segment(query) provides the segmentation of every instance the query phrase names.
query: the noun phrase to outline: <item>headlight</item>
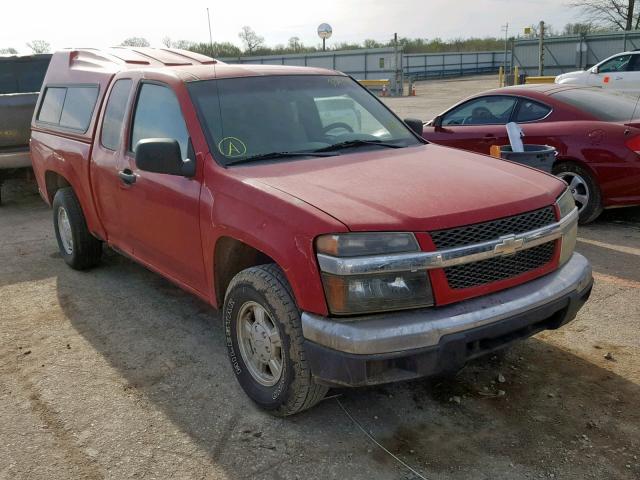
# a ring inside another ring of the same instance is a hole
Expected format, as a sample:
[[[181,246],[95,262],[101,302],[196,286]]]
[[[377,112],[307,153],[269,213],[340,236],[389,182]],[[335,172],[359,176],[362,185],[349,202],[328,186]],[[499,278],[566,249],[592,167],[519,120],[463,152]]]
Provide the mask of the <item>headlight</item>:
[[[562,265],[570,259],[574,251],[577,238],[577,226],[578,222],[576,217],[575,221],[570,226],[563,235],[561,241],[561,250],[559,263]],[[561,219],[564,218],[576,209],[574,198],[569,189],[567,188],[564,193],[560,196],[556,202],[556,204],[559,210]]]
[[[420,307],[433,305],[433,297],[427,272],[413,270],[385,272],[381,273],[372,269],[370,273],[354,275],[350,274],[340,275],[326,267],[322,272],[322,279],[329,310],[335,315],[361,314]],[[375,257],[400,255],[413,252],[419,252],[419,247],[413,233],[382,233],[358,233],[320,236],[316,241],[316,248],[320,257],[348,264],[349,258],[370,256]]]

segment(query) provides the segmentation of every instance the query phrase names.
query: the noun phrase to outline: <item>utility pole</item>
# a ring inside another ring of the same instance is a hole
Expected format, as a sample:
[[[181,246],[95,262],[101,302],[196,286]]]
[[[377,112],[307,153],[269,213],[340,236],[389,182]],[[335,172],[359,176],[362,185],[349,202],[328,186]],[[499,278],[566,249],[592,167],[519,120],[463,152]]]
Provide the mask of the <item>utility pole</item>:
[[[544,73],[544,48],[545,26],[545,22],[540,20],[539,29],[539,68],[538,75],[543,77]]]
[[[210,22],[209,8],[207,8],[207,13],[208,23],[210,42],[211,56],[214,57],[214,51],[212,37],[211,20]]]
[[[508,21],[502,28],[502,29],[505,33],[504,52],[504,62],[503,60],[504,72],[506,78],[507,72],[507,63],[508,41],[508,30],[509,26]]]
[[[404,85],[399,85],[401,80],[398,69],[398,38],[397,33],[394,33],[394,54],[395,62],[394,60],[395,68],[395,95],[398,96],[400,91],[401,92],[400,88],[404,89]]]

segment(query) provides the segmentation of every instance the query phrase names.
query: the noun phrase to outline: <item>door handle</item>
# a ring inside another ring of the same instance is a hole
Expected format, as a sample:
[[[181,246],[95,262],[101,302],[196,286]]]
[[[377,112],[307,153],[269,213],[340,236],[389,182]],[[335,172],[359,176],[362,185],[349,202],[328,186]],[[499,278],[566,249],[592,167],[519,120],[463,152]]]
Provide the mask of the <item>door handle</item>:
[[[492,134],[488,134],[483,137],[483,141],[489,143],[497,141],[497,137]]]
[[[137,178],[135,174],[129,169],[125,169],[123,170],[118,172],[118,175],[122,182],[128,185],[131,185],[135,183]]]

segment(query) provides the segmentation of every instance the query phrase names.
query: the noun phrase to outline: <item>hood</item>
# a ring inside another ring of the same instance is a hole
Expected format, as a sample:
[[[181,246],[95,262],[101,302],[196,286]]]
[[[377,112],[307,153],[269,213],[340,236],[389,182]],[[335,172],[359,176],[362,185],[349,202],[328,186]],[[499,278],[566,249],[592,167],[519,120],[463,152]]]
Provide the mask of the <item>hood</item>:
[[[259,182],[280,190],[321,210],[342,222],[352,231],[387,230],[425,231],[476,223],[517,214],[551,205],[566,186],[563,182],[548,174],[509,162],[470,152],[429,144],[395,150],[379,149],[337,156],[235,167],[231,171],[249,183]]]
[[[584,70],[579,70],[577,71],[569,72],[558,75],[555,80],[556,83],[560,83],[564,80],[574,79],[582,77],[588,72]]]

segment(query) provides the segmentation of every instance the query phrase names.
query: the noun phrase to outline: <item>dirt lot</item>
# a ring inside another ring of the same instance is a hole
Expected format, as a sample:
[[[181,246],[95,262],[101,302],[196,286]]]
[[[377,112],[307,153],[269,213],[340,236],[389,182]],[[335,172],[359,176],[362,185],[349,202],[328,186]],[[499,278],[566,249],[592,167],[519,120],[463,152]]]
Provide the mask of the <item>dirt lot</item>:
[[[225,352],[223,328],[215,311],[158,276],[110,251],[101,267],[88,272],[70,271],[59,257],[48,211],[31,186],[16,181],[6,187],[0,218],[0,479],[140,478],[217,479],[417,479],[540,479],[640,479],[640,208],[606,212],[598,222],[581,229],[578,249],[593,262],[597,283],[590,301],[574,323],[559,331],[543,333],[501,355],[472,363],[453,378],[426,380],[358,390],[340,390],[312,410],[292,418],[276,419],[256,409],[236,384]],[[396,110],[424,118],[443,109],[445,100],[435,99],[433,109],[425,93],[435,88],[420,86],[425,98],[389,100]],[[482,80],[451,83],[448,103],[481,87]],[[417,472],[413,473],[368,438],[353,420],[390,452]]]
[[[382,100],[390,107],[402,118],[417,118],[427,121],[432,119],[457,102],[477,93],[498,87],[498,81],[496,76],[475,76],[462,79],[452,79],[441,81],[425,81],[416,83],[416,97],[387,97]],[[405,83],[405,90],[408,91],[408,85]]]

